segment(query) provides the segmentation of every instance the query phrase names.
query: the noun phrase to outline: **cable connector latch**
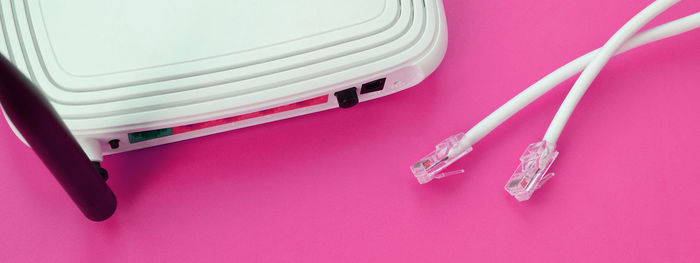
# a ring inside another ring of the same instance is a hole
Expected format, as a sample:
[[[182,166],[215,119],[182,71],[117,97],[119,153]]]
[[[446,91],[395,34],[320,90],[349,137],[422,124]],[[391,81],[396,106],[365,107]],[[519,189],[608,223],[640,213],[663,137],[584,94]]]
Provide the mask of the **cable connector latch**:
[[[529,145],[523,154],[520,159],[521,163],[509,180],[505,187],[506,191],[516,198],[519,202],[529,200],[533,193],[543,185],[548,180],[555,175],[552,173],[547,173],[549,169],[558,155],[558,151],[555,150],[555,145],[546,141],[542,141]]]
[[[464,144],[462,141],[465,135],[463,132],[446,139],[437,145],[435,150],[410,167],[411,170],[419,182],[419,183],[424,184],[436,179],[440,179],[452,175],[462,173],[465,171],[461,170],[445,173],[439,173],[448,166],[468,153],[472,151],[472,147]]]

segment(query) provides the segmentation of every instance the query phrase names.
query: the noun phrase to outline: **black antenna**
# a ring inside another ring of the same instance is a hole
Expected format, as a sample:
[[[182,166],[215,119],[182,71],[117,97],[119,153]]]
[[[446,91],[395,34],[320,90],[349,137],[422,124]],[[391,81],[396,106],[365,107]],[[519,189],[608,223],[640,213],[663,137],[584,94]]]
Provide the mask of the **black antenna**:
[[[27,142],[86,217],[94,221],[101,221],[110,217],[116,209],[116,198],[100,174],[71,134],[56,112],[39,90],[16,68],[5,58],[0,55],[0,103],[8,117]]]

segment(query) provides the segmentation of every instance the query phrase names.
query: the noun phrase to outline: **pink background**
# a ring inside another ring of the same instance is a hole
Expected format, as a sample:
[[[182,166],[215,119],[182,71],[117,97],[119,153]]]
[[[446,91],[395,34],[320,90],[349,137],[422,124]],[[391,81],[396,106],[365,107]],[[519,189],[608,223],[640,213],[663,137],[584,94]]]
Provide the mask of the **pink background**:
[[[531,262],[700,262],[700,173],[698,167],[700,152],[700,88],[700,30],[616,57],[598,78],[578,108],[559,143],[560,157],[552,169],[558,174],[525,203],[518,203],[502,189],[527,144],[540,139],[573,79],[548,94],[476,145],[473,152],[453,166],[466,168],[467,173],[420,186],[407,168],[445,137],[470,127],[505,101],[546,74],[574,58],[602,45],[621,25],[652,1],[648,0],[588,1],[473,1],[445,0],[450,31],[450,45],[444,64],[422,84],[398,94],[359,105],[351,110],[334,110],[170,145],[108,157],[104,164],[111,174],[109,183],[120,200],[116,216],[103,223],[90,223],[81,215],[31,151],[16,139],[4,121],[0,121],[0,262],[169,262],[224,261],[301,262]],[[654,25],[700,10],[700,1],[684,1],[656,20]]]

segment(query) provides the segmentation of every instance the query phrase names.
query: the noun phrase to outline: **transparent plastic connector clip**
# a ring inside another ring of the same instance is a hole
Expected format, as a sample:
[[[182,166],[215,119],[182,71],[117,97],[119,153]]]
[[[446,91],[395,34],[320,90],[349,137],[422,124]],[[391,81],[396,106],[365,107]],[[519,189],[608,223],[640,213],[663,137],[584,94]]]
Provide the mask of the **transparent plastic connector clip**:
[[[529,200],[534,192],[538,189],[548,180],[555,175],[552,173],[547,173],[552,164],[558,155],[558,153],[555,149],[555,145],[546,141],[530,144],[521,157],[521,163],[507,183],[505,187],[506,191],[516,198],[519,202]]]
[[[465,170],[460,170],[444,173],[439,173],[451,164],[468,153],[472,151],[473,148],[462,144],[461,141],[464,137],[464,132],[450,137],[438,144],[435,150],[410,167],[417,180],[422,184],[428,183],[434,179],[440,179],[452,175],[463,173]]]

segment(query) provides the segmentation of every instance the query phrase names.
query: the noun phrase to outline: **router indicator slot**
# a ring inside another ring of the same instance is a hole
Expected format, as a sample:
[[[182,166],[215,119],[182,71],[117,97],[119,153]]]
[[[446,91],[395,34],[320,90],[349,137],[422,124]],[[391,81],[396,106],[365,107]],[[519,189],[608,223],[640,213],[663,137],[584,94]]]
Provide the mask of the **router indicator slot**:
[[[270,115],[289,111],[312,106],[328,103],[328,95],[322,96],[302,101],[281,106],[260,111],[216,120],[168,128],[130,133],[128,135],[131,144],[155,139],[204,129],[218,126],[242,121]]]

